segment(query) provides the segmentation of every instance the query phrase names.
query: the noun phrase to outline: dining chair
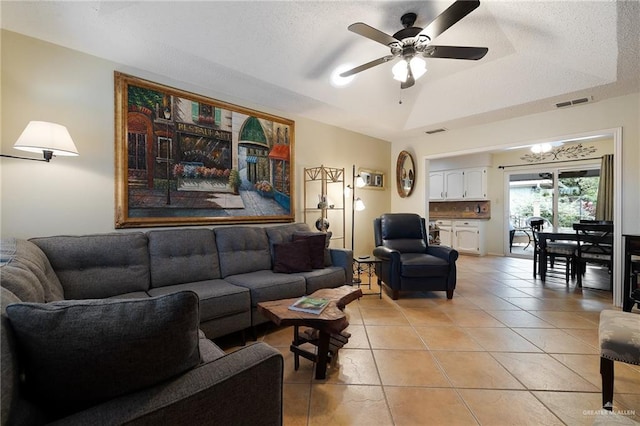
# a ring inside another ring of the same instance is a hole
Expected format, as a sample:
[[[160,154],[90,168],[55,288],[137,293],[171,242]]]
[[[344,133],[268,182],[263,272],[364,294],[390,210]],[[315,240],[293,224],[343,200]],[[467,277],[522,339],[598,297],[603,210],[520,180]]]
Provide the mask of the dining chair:
[[[532,236],[534,244],[533,245],[533,277],[536,278],[539,272],[539,267],[540,247],[539,242],[538,233],[542,231],[544,224],[544,219],[541,218],[537,219],[528,218],[527,221],[531,229]]]
[[[576,257],[578,286],[582,288],[582,281],[587,269],[586,267],[588,263],[593,263],[607,266],[609,270],[610,280],[610,290],[613,290],[613,277],[612,270],[614,253],[613,250],[613,223],[573,223],[573,229],[575,230],[578,244]]]
[[[564,274],[565,281],[568,285],[570,278],[576,277],[576,267],[575,263],[576,259],[577,243],[573,241],[565,241],[562,239],[568,237],[560,233],[552,233],[544,238],[540,238],[539,233],[542,232],[546,219],[541,218],[530,221],[534,242],[534,277],[536,277],[536,269],[543,282],[546,281],[546,275],[549,267],[554,268],[556,258],[560,258],[564,259],[565,270]],[[541,265],[543,251],[548,264]]]

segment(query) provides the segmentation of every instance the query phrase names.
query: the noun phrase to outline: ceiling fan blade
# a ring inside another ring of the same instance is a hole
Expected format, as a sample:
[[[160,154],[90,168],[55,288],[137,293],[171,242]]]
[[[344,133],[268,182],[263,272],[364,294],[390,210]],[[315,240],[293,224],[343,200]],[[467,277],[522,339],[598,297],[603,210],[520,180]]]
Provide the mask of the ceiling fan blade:
[[[415,83],[415,79],[411,70],[411,66],[407,65],[407,78],[405,82],[401,82],[401,89],[404,89],[412,87]]]
[[[429,45],[427,50],[424,53],[424,57],[441,58],[457,59],[474,60],[478,60],[484,57],[488,51],[488,48],[484,47],[472,47],[450,46],[439,46]]]
[[[480,4],[480,0],[458,0],[450,6],[421,31],[419,35],[427,35],[432,41],[434,39],[460,20],[477,8]]]
[[[356,67],[350,70],[341,73],[339,77],[348,77],[366,70],[386,62],[394,58],[394,55],[388,55],[369,62]]]
[[[349,30],[355,33],[387,46],[392,43],[396,43],[399,41],[390,35],[387,34],[368,25],[360,22],[349,25],[348,30]]]

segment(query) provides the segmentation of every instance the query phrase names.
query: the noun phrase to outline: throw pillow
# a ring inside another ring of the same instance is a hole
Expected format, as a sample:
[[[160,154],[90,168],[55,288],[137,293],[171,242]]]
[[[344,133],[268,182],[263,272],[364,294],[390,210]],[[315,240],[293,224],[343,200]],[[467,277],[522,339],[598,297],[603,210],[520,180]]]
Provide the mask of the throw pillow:
[[[325,262],[325,254],[326,234],[322,233],[316,233],[302,234],[294,233],[293,237],[293,241],[297,241],[304,240],[308,242],[310,259],[311,265],[313,269],[320,269],[324,268]]]
[[[296,235],[298,236],[312,236],[320,234],[325,236],[324,255],[324,267],[332,266],[331,256],[329,248],[332,235],[332,231],[328,231],[325,233],[321,233],[310,231],[298,231],[294,233],[294,239]]]
[[[145,299],[113,300],[104,299],[63,301],[43,304],[35,303],[19,303],[7,305],[6,312],[24,356],[24,384],[26,393],[46,410],[48,420],[53,420],[115,397],[145,388],[179,375],[199,364],[200,360],[198,333],[199,319],[199,297],[193,292],[186,291],[167,295]]]
[[[285,273],[305,272],[313,270],[309,253],[309,243],[305,240],[300,240],[287,243],[274,244],[274,272]]]

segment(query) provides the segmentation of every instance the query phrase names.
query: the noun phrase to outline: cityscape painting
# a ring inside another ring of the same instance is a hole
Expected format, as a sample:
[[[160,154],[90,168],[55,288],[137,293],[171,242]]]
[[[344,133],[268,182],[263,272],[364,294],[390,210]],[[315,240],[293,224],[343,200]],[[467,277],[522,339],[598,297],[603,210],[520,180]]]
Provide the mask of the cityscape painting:
[[[291,222],[295,219],[292,196],[294,140],[294,121],[233,105],[117,72],[115,72],[115,136],[116,201],[115,228],[237,223]]]

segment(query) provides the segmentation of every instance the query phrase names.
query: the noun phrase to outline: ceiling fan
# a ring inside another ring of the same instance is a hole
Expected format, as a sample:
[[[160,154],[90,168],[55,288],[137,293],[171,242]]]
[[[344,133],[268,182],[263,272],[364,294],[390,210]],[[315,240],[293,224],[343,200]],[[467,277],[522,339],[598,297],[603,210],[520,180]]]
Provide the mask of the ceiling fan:
[[[481,47],[441,46],[429,44],[434,39],[478,7],[480,0],[457,0],[423,29],[423,28],[413,26],[418,16],[414,13],[406,13],[401,18],[403,29],[397,32],[392,36],[361,22],[355,23],[349,26],[348,30],[387,46],[391,49],[391,54],[382,57],[341,73],[340,77],[348,77],[378,65],[388,62],[397,57],[403,58],[392,68],[394,79],[401,81],[401,89],[409,88],[414,85],[416,80],[426,72],[426,63],[420,56],[430,58],[440,58],[474,60],[479,60],[487,54],[489,48]]]

